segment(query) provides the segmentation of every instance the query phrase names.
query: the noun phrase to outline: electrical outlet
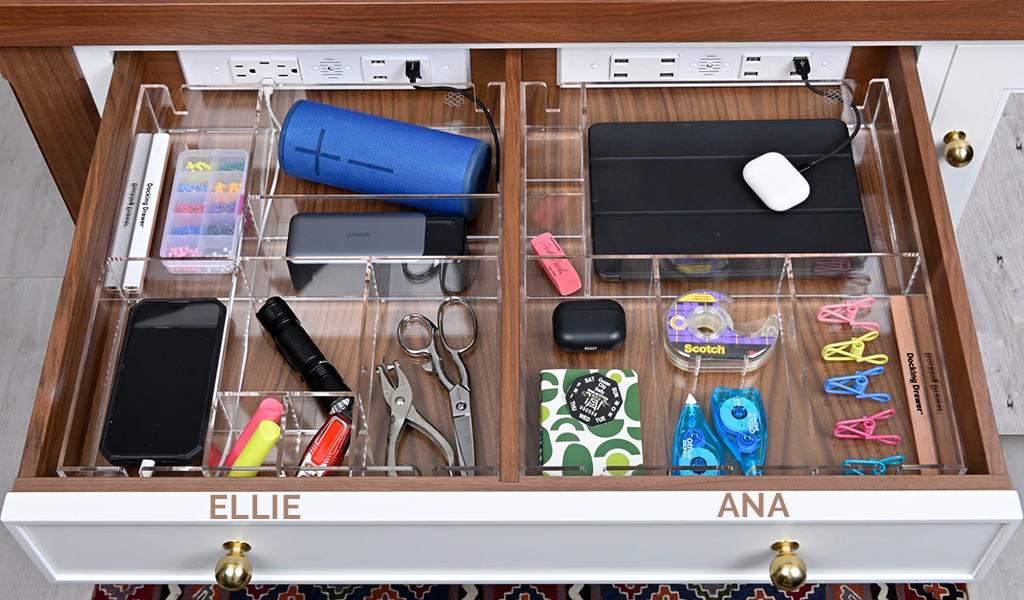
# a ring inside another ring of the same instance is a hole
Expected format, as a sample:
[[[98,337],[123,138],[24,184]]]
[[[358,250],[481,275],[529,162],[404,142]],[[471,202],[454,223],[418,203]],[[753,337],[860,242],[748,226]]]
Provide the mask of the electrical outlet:
[[[795,55],[791,53],[750,53],[744,54],[741,66],[741,79],[775,80],[800,79],[800,77],[794,69],[793,59]],[[813,56],[810,52],[805,55],[810,59],[811,64],[814,65]]]
[[[362,56],[360,60],[363,82],[368,83],[397,84],[410,84],[409,79],[406,74],[406,60],[418,60],[420,64],[420,71],[421,77],[416,84],[431,83],[430,64],[429,58],[416,56],[411,56],[398,58],[392,57],[376,57],[372,56]]]
[[[229,60],[232,80],[237,83],[259,83],[265,80],[271,80],[275,83],[302,83],[302,78],[298,59],[292,58],[260,59],[239,59],[233,58]]]
[[[696,43],[692,44],[618,44],[603,46],[571,46],[558,49],[557,66],[558,85],[572,87],[591,82],[651,83],[664,82],[735,82],[749,80],[784,81],[800,79],[793,72],[792,57],[805,56],[811,59],[810,80],[836,80],[844,78],[852,47],[828,44],[775,44],[769,43],[724,45]]]
[[[612,81],[641,81],[645,82],[658,81],[670,81],[675,79],[678,71],[678,55],[648,56],[643,57],[631,56],[618,56],[612,55],[610,66],[610,76]]]
[[[386,87],[409,89],[411,85],[405,71],[406,60],[417,60],[420,64],[420,76],[416,84],[446,85],[464,88],[472,81],[469,48],[449,45],[412,45],[352,46],[232,46],[230,50],[219,50],[210,48],[178,51],[178,55],[187,84],[196,85],[259,85],[268,79],[276,84],[300,83],[304,85],[337,85],[359,89]]]

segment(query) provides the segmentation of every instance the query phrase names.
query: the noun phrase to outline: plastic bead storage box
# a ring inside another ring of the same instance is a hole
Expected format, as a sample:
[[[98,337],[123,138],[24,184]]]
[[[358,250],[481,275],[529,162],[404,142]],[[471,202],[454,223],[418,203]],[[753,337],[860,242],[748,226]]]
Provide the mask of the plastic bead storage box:
[[[167,213],[160,253],[161,258],[197,258],[224,257],[233,260],[192,262],[185,260],[164,262],[169,273],[227,273],[231,271],[236,253],[244,201],[245,182],[249,159],[248,153],[242,150],[185,150],[178,155],[171,198]]]

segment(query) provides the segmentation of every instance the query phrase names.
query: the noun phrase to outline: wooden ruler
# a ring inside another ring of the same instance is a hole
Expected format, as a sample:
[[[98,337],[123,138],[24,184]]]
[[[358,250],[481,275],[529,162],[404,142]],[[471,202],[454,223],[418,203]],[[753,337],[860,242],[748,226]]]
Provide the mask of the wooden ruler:
[[[914,440],[917,453],[917,464],[926,465],[938,464],[938,459],[931,416],[929,409],[928,390],[920,365],[920,356],[917,349],[907,298],[903,296],[892,296],[890,301],[893,329],[896,339],[910,413]]]

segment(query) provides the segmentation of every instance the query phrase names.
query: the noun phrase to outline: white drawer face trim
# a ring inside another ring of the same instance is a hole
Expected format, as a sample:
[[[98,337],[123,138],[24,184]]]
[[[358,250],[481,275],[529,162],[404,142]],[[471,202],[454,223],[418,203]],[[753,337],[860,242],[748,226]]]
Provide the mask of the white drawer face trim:
[[[254,582],[476,582],[653,581],[766,582],[771,542],[788,538],[798,540],[813,582],[942,580],[971,581],[983,572],[1021,519],[1020,498],[1012,491],[948,491],[944,492],[784,492],[783,497],[789,517],[768,514],[770,493],[765,493],[764,516],[733,517],[731,511],[719,518],[724,492],[474,493],[302,493],[297,503],[300,519],[210,519],[210,494],[186,493],[138,494],[7,494],[2,518],[28,551],[34,552],[56,581],[129,582],[210,582],[224,540],[241,539],[253,545]],[[257,494],[257,513],[271,515],[272,494]],[[246,504],[236,498],[236,515],[251,517],[251,494]]]

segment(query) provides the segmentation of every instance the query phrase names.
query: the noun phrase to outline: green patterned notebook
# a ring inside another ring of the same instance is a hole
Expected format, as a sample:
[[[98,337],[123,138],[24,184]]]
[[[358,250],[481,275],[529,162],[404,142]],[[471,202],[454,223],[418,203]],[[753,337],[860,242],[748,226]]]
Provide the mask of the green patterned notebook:
[[[642,451],[638,375],[630,370],[553,369],[541,371],[541,467],[564,469],[542,471],[542,475],[629,475],[634,471],[621,467],[639,466],[642,462]]]

